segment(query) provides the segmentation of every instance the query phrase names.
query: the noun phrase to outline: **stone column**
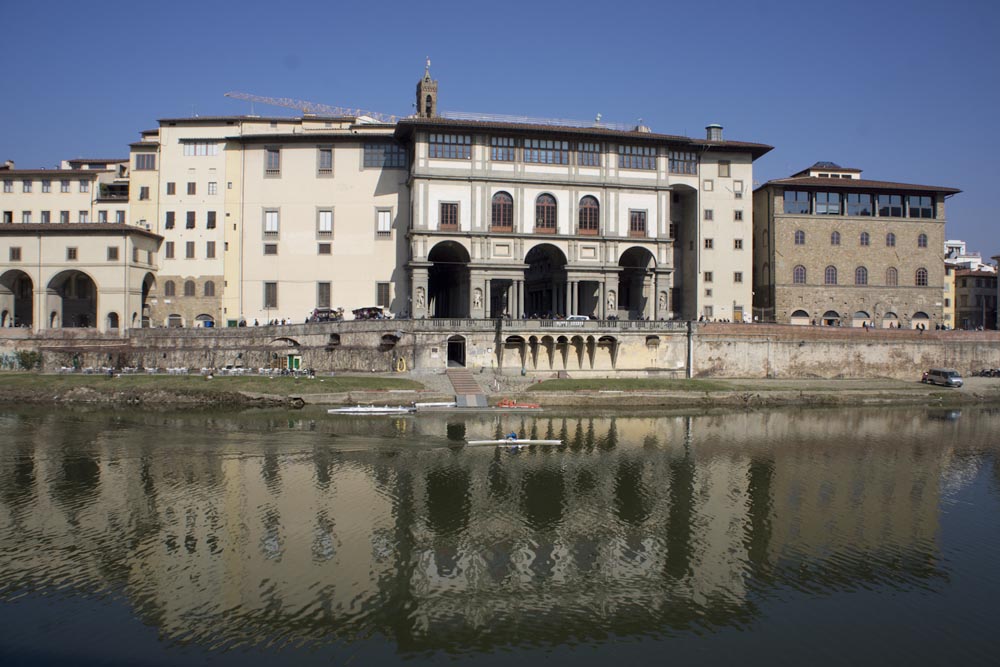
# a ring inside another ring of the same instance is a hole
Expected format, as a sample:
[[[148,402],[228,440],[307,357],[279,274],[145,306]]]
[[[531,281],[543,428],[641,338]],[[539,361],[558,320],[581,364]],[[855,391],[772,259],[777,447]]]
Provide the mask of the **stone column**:
[[[484,282],[484,318],[490,318],[492,313],[492,280],[487,278]]]
[[[642,281],[642,292],[645,297],[645,301],[642,316],[645,318],[652,318],[654,301],[656,297],[655,294],[651,294],[652,286],[652,280],[649,274],[643,276]]]
[[[524,281],[522,280],[515,281],[516,289],[516,306],[515,308],[516,312],[511,315],[516,318],[519,317],[524,310]]]
[[[599,301],[597,311],[598,317],[603,320],[607,318],[607,298],[606,281],[603,276],[599,284],[599,292],[598,297]]]

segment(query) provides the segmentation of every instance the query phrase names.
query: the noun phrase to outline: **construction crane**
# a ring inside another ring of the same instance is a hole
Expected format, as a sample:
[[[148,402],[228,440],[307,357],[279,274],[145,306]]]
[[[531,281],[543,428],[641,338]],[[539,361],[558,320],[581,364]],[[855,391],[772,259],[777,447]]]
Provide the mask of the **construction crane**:
[[[299,110],[304,114],[356,117],[360,121],[374,122],[392,124],[398,120],[398,116],[379,113],[368,110],[333,106],[324,104],[289,98],[280,98],[260,96],[242,92],[232,91],[224,94],[225,97],[269,105],[295,109]]]

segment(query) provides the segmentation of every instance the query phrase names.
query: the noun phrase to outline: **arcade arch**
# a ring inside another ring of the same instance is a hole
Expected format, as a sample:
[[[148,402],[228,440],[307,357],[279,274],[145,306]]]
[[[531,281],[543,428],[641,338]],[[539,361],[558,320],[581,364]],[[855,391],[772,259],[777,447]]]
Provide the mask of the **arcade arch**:
[[[445,241],[435,245],[428,254],[428,261],[432,263],[428,271],[428,310],[431,317],[469,317],[469,302],[470,274],[469,270],[470,256],[468,250],[455,241]]]
[[[97,326],[97,289],[92,277],[78,270],[68,270],[56,274],[49,282],[46,288],[46,307],[50,314],[49,323],[53,328],[92,328]]]
[[[13,327],[17,326],[32,327],[34,323],[33,300],[33,283],[29,275],[21,270],[11,270],[0,275],[0,327]]]

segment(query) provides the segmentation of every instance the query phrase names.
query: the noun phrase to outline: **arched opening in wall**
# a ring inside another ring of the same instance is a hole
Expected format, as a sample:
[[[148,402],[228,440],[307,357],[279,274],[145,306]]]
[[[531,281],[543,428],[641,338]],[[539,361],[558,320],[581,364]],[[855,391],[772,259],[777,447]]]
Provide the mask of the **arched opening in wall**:
[[[428,311],[431,317],[468,317],[470,312],[469,303],[470,298],[469,269],[470,256],[467,250],[457,242],[445,241],[434,246],[428,255],[428,260],[433,264],[428,270],[428,287],[429,297]]]
[[[385,352],[392,350],[397,344],[401,338],[400,334],[387,333],[382,335],[380,341],[380,351]]]
[[[600,337],[597,341],[597,354],[598,358],[607,358],[609,363],[608,367],[614,369],[617,364],[617,357],[619,345],[617,339],[612,336],[606,335]]]
[[[502,362],[505,367],[514,368],[526,368],[527,364],[526,341],[522,336],[509,336],[505,339],[503,349],[503,358]]]
[[[154,292],[156,287],[155,276],[151,273],[147,273],[143,279],[141,291],[141,305],[140,309],[141,317],[141,328],[150,328],[150,306],[149,302],[150,294]]]
[[[619,261],[618,300],[618,316],[625,316],[629,319],[640,319],[647,316],[652,318],[652,279],[655,266],[655,259],[650,251],[641,247],[632,247],[624,252]]]
[[[555,341],[555,356],[556,364],[558,368],[566,369],[568,366],[568,362],[570,350],[570,342],[568,336],[558,336]]]
[[[647,335],[646,338],[646,344],[647,348],[658,348],[660,344],[660,340],[659,336],[653,335]]]
[[[328,350],[329,349],[340,346],[341,344],[341,338],[340,334],[336,333],[330,333],[326,346]]]
[[[822,324],[826,326],[840,326],[841,322],[841,318],[838,312],[833,310],[829,310],[824,313],[822,320]]]
[[[97,290],[94,282],[89,275],[77,270],[67,270],[59,273],[50,280],[47,287],[47,302],[52,310],[58,313],[63,328],[92,328],[97,326]]]
[[[287,337],[278,337],[268,342],[270,366],[273,369],[299,370],[301,366],[301,354],[300,345],[297,340]]]
[[[464,367],[466,363],[466,339],[458,335],[454,335],[448,338],[447,345],[447,365],[450,367]]]
[[[570,353],[573,360],[573,364],[576,368],[583,369],[587,368],[587,352],[585,340],[583,336],[573,336],[570,340]]]
[[[884,314],[882,320],[881,324],[882,328],[899,328],[899,322],[897,314],[895,312],[889,311]]]
[[[170,314],[167,319],[167,327],[174,328],[180,328],[184,326],[183,321],[183,317],[179,314]]]
[[[912,316],[911,323],[911,328],[916,329],[920,328],[927,329],[930,321],[929,317],[924,311],[918,311]]]
[[[802,326],[811,324],[811,320],[807,311],[799,309],[793,312],[790,317],[790,324]]]
[[[33,327],[34,323],[33,308],[33,284],[31,279],[25,272],[18,270],[10,270],[0,275],[0,308],[4,313],[2,320],[2,327]]]
[[[859,310],[854,313],[852,317],[852,327],[857,328],[863,327],[865,323],[871,321],[871,316],[867,311],[863,311]]]
[[[565,266],[567,262],[566,257],[560,249],[550,244],[541,244],[532,248],[525,257],[524,302],[523,310],[527,314],[543,316],[568,315]]]
[[[214,317],[208,314],[200,314],[195,317],[196,326],[211,328],[215,326],[215,322]]]
[[[112,312],[107,314],[107,328],[110,330],[117,330],[119,327],[119,317],[116,312]]]

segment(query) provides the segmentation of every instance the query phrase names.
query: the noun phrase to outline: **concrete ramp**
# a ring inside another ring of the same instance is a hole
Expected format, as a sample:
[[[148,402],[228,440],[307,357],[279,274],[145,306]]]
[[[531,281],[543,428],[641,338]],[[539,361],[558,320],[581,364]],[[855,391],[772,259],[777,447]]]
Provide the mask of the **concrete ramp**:
[[[457,407],[488,407],[487,399],[472,373],[467,368],[448,368],[446,373],[455,393]]]

